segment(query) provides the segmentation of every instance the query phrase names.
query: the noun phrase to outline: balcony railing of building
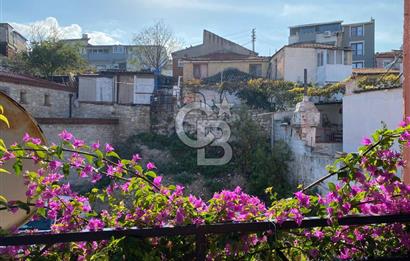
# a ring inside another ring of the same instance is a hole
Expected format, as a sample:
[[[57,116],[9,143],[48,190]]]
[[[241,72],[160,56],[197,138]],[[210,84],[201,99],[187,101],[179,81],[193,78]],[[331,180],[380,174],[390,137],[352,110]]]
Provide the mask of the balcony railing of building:
[[[195,236],[195,246],[196,260],[205,260],[207,251],[207,235],[211,235],[233,233],[252,233],[270,231],[274,234],[279,230],[284,230],[305,228],[324,227],[329,226],[328,219],[317,217],[304,218],[299,226],[294,220],[286,220],[280,225],[273,222],[255,222],[233,223],[227,223],[203,225],[193,225],[172,227],[152,228],[129,228],[121,230],[115,229],[106,229],[99,231],[85,231],[62,233],[39,232],[32,234],[22,234],[0,237],[0,247],[5,246],[38,245],[50,245],[59,243],[76,242],[85,242],[107,240],[114,238],[128,237],[145,238],[161,237],[180,236]],[[397,214],[395,215],[367,216],[349,216],[343,217],[338,220],[338,225],[349,226],[359,226],[377,224],[410,223],[410,214]],[[380,257],[384,260],[409,260],[410,257]]]

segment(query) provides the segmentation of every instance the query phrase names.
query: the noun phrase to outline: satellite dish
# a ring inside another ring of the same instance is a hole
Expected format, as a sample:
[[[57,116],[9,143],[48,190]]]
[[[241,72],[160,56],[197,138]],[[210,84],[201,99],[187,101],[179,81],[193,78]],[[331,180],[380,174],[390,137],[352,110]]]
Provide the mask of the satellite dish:
[[[10,146],[12,143],[21,141],[24,134],[27,133],[32,137],[40,138],[43,143],[46,141],[40,128],[35,121],[25,109],[15,101],[4,93],[0,92],[0,103],[4,109],[4,115],[7,117],[10,124],[10,129],[0,121],[0,137],[5,142],[6,146]],[[12,167],[13,161],[8,161],[1,167],[7,170],[12,174],[4,173],[0,173],[0,195],[4,196],[8,200],[20,200],[26,203],[27,199],[26,193],[27,188],[24,183],[24,179],[21,174],[18,176],[12,173],[14,172]],[[20,226],[27,222],[33,214],[34,210],[33,208],[30,213],[20,209],[15,214],[0,209],[0,228],[7,230],[12,229]],[[23,171],[28,170],[34,171],[38,169],[32,160],[23,160]]]

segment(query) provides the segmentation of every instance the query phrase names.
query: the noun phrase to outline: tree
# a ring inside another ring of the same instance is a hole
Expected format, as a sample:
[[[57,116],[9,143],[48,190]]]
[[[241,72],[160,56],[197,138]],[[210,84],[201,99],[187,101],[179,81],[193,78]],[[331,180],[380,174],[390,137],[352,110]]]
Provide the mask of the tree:
[[[80,46],[77,46],[73,44],[68,44],[60,40],[61,33],[55,25],[38,25],[36,24],[31,26],[29,34],[30,41],[28,53],[19,53],[9,61],[10,69],[16,72],[32,74],[36,76],[48,78],[53,76],[57,73],[62,74],[75,73],[83,71],[88,67],[85,59],[81,55],[79,51]]]
[[[14,61],[12,61],[12,68],[15,71],[23,72],[46,78],[53,77],[56,73],[63,74],[73,73],[82,71],[87,67],[87,63],[81,56],[76,46],[66,44],[60,41],[45,40],[41,42],[32,43],[30,50],[26,53],[22,53],[15,57]]]
[[[169,59],[169,55],[180,47],[180,42],[175,36],[173,32],[170,27],[169,27],[161,21],[154,23],[154,25],[147,27],[137,34],[134,39],[134,43],[138,46],[136,50],[137,63],[144,67],[154,70],[158,71],[162,68],[168,63]]]

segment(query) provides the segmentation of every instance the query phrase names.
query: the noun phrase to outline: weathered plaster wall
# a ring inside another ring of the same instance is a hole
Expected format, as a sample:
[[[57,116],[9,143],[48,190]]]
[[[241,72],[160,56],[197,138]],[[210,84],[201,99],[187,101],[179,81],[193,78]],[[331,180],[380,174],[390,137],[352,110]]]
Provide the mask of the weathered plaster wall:
[[[274,113],[273,130],[273,139],[275,143],[280,140],[286,142],[289,146],[293,154],[292,161],[288,164],[289,168],[289,179],[298,184],[308,185],[311,183],[327,174],[326,166],[333,163],[336,158],[336,152],[341,151],[342,145],[341,143],[317,143],[313,146],[307,146],[305,141],[301,140],[296,130],[292,128],[289,122],[294,112],[291,111],[287,112]],[[331,179],[319,186],[319,191],[323,192],[327,190],[327,182],[336,180]]]
[[[285,48],[285,53],[284,64],[285,62],[284,71],[284,80],[288,81],[299,82],[303,82],[304,78],[304,69],[307,69],[307,83],[316,83],[316,75],[317,65],[316,50],[312,48]]]
[[[388,128],[396,128],[403,117],[403,92],[402,88],[394,88],[396,89],[369,91],[343,96],[343,151],[348,152],[356,151],[357,147],[361,145],[361,140],[365,137],[370,136],[373,132],[382,127],[382,122],[386,123]]]

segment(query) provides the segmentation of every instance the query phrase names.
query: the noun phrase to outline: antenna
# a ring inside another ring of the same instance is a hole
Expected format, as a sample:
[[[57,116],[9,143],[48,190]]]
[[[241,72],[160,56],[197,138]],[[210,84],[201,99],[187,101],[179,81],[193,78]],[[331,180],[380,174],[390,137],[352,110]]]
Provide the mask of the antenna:
[[[255,52],[255,46],[256,34],[256,30],[257,29],[253,28],[251,33],[252,47],[252,51]]]

